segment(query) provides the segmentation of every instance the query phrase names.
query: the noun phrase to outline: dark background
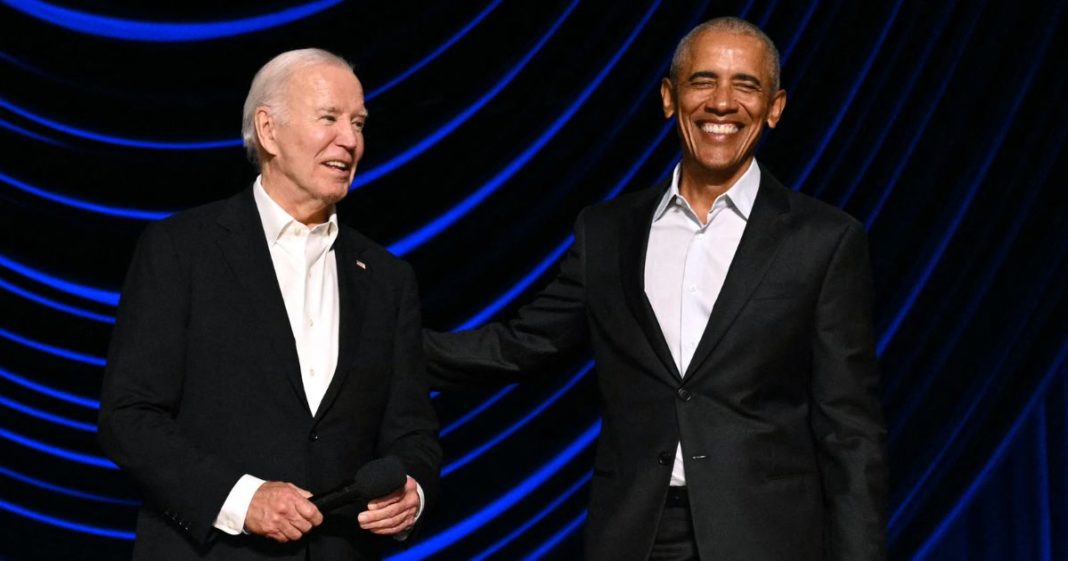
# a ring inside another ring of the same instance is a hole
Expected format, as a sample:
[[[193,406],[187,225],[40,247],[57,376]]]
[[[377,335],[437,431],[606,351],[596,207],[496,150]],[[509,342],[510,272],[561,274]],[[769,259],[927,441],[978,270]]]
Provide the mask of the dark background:
[[[291,22],[248,19],[285,12],[303,0],[159,3],[61,0],[68,12],[55,16],[41,10],[60,3],[0,0],[0,515],[0,556],[15,559],[128,559],[137,493],[96,447],[93,423],[114,305],[131,250],[147,219],[228,196],[246,186],[255,175],[237,144],[242,102],[254,70],[282,50],[319,45],[353,60],[369,94],[368,146],[354,190],[341,206],[341,219],[409,258],[420,276],[427,326],[443,330],[506,314],[549,279],[580,208],[663,178],[679,156],[672,125],[663,120],[657,88],[676,42],[692,25],[716,15],[741,15],[765,27],[782,51],[789,100],[781,126],[766,139],[758,156],[785,183],[845,209],[868,225],[878,291],[877,320],[892,467],[890,538],[892,559],[1068,560],[1066,451],[1068,224],[1064,150],[1066,133],[1065,1],[854,1],[612,2],[605,1],[319,2]],[[581,362],[552,377],[519,387],[437,396],[447,460],[444,500],[417,546],[395,559],[577,559],[597,416],[593,378]],[[167,28],[163,23],[230,23]]]

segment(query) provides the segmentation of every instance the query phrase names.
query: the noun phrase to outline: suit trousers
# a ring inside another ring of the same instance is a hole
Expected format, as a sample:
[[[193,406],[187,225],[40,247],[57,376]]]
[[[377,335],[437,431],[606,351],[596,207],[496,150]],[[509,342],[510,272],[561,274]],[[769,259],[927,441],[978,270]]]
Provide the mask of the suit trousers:
[[[699,561],[692,519],[688,497],[685,488],[670,487],[660,519],[649,561]]]

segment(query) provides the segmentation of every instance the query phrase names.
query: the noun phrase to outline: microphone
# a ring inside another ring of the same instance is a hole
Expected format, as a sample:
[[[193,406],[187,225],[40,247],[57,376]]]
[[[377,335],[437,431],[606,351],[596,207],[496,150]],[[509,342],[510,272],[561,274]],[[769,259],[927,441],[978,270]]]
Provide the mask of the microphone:
[[[314,495],[308,499],[322,512],[327,512],[346,505],[362,501],[368,501],[391,493],[403,487],[406,482],[407,476],[406,471],[400,460],[392,456],[387,456],[369,462],[361,467],[356,473],[352,480],[339,487],[324,493]]]

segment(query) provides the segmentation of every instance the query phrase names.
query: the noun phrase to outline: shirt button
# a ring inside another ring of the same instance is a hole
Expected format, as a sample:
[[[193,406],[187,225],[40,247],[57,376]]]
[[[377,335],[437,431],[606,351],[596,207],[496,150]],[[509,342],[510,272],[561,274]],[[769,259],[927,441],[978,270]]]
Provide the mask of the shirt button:
[[[311,376],[315,376],[315,369],[313,368],[311,369],[309,369],[309,375]]]
[[[688,290],[689,290],[689,292],[693,293],[697,291],[697,286],[695,285],[691,285]]]
[[[308,319],[308,326],[310,327],[314,327],[314,320],[312,319]]]
[[[674,454],[667,452],[661,452],[658,456],[658,464],[664,466],[673,465],[674,461]]]

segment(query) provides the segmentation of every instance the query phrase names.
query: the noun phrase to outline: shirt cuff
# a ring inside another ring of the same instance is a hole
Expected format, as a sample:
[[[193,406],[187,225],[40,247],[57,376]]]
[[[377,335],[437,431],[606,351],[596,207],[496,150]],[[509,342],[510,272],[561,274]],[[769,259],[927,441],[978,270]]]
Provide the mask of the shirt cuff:
[[[245,473],[236,483],[229,494],[213,524],[216,529],[231,535],[238,535],[244,533],[244,525],[247,512],[254,494],[265,481]]]

